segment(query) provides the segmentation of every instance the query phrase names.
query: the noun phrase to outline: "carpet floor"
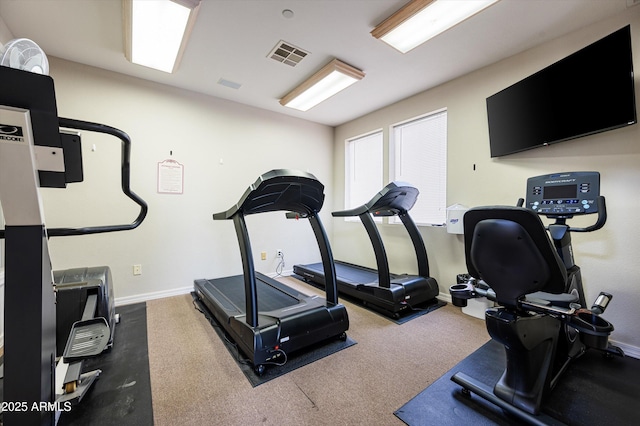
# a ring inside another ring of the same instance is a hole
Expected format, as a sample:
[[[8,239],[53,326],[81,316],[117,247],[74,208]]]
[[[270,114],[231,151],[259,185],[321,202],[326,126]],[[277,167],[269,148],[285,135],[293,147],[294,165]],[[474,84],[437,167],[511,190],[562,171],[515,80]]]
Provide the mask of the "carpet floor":
[[[193,305],[191,294],[147,302],[149,358],[153,399],[153,417],[156,425],[197,425],[212,424],[228,426],[239,425],[395,425],[404,424],[392,413],[488,340],[484,321],[462,314],[458,308],[448,305],[400,325],[347,301],[343,301],[349,313],[350,329],[346,332],[357,344],[303,366],[256,387],[248,381],[210,323]],[[322,292],[293,278],[281,277],[282,282],[307,294]]]

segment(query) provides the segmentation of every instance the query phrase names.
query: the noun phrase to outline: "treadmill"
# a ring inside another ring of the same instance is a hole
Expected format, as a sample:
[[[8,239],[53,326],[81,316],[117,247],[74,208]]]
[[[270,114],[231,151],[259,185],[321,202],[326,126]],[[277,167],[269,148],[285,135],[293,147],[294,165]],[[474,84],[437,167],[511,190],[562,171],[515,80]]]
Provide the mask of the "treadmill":
[[[409,211],[415,203],[419,193],[418,189],[408,183],[395,181],[388,184],[367,203],[354,209],[332,212],[333,217],[359,217],[368,234],[374,250],[378,270],[335,260],[335,267],[337,275],[337,285],[339,292],[352,297],[374,310],[397,319],[405,311],[413,309],[418,305],[433,299],[440,293],[436,280],[429,276],[429,268],[427,254],[424,242],[415,223],[409,215]],[[418,275],[399,274],[390,274],[388,261],[382,239],[372,217],[395,216],[399,217],[406,229],[414,246],[418,267]],[[294,265],[293,272],[307,281],[321,287],[325,286],[325,274],[321,263],[303,265]]]
[[[327,236],[318,214],[324,202],[324,186],[312,174],[300,171],[280,169],[268,172],[259,177],[245,192],[238,203],[226,211],[213,214],[213,220],[232,220],[235,226],[240,249],[244,274],[224,278],[195,280],[193,297],[198,307],[211,313],[251,362],[257,375],[263,374],[267,365],[283,365],[289,353],[332,338],[345,340],[349,322],[345,306],[339,303],[332,255]],[[305,295],[265,275],[255,271],[245,216],[272,211],[294,212],[302,217],[308,218],[319,246],[324,274],[328,277],[326,289],[326,298]]]

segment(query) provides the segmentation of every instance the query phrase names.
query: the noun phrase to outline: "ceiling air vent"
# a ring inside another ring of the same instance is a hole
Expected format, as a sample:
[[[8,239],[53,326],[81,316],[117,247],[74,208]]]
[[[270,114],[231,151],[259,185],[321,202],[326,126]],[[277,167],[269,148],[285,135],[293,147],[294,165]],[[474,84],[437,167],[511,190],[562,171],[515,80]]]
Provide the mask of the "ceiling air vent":
[[[303,50],[298,48],[291,44],[281,40],[269,54],[268,57],[269,57],[277,61],[288,65],[294,67],[300,63],[309,53]]]

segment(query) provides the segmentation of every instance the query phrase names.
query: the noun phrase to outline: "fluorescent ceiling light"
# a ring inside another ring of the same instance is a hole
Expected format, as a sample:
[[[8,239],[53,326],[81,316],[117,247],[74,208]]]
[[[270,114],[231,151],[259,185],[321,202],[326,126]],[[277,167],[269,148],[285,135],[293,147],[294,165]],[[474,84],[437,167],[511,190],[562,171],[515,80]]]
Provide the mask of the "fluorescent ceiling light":
[[[413,0],[388,18],[371,31],[372,36],[385,42],[401,52],[405,53],[472,16],[493,4],[499,0]]]
[[[170,73],[176,70],[180,61],[199,8],[200,0],[123,0],[123,5],[125,36],[125,56],[133,63]]]
[[[285,96],[280,101],[281,105],[300,110],[301,111],[306,111],[351,85],[364,77],[364,72],[334,58],[333,60],[308,79]]]

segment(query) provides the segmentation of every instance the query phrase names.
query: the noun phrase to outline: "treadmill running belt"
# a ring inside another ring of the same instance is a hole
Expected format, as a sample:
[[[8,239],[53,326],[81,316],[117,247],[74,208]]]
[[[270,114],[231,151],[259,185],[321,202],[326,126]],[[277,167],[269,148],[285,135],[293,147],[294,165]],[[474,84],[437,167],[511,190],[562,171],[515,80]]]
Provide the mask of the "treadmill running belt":
[[[279,309],[297,304],[298,299],[270,285],[256,277],[256,282],[258,301],[258,312],[266,312]],[[244,279],[242,275],[239,275],[220,279],[215,279],[207,280],[208,284],[216,290],[223,294],[223,296],[235,306],[226,308],[236,309],[244,314],[245,310],[245,298]],[[215,297],[222,302],[221,298]]]
[[[335,262],[336,272],[337,277],[346,283],[353,284],[361,284],[378,283],[378,277],[376,272]],[[322,264],[317,265],[322,271]]]
[[[378,279],[377,272],[360,267],[342,263],[336,260],[335,262],[336,275],[340,284],[347,284],[356,286],[361,284],[378,283]],[[318,274],[321,274],[324,278],[324,271],[322,263],[316,263],[304,265],[306,269],[311,270]]]

